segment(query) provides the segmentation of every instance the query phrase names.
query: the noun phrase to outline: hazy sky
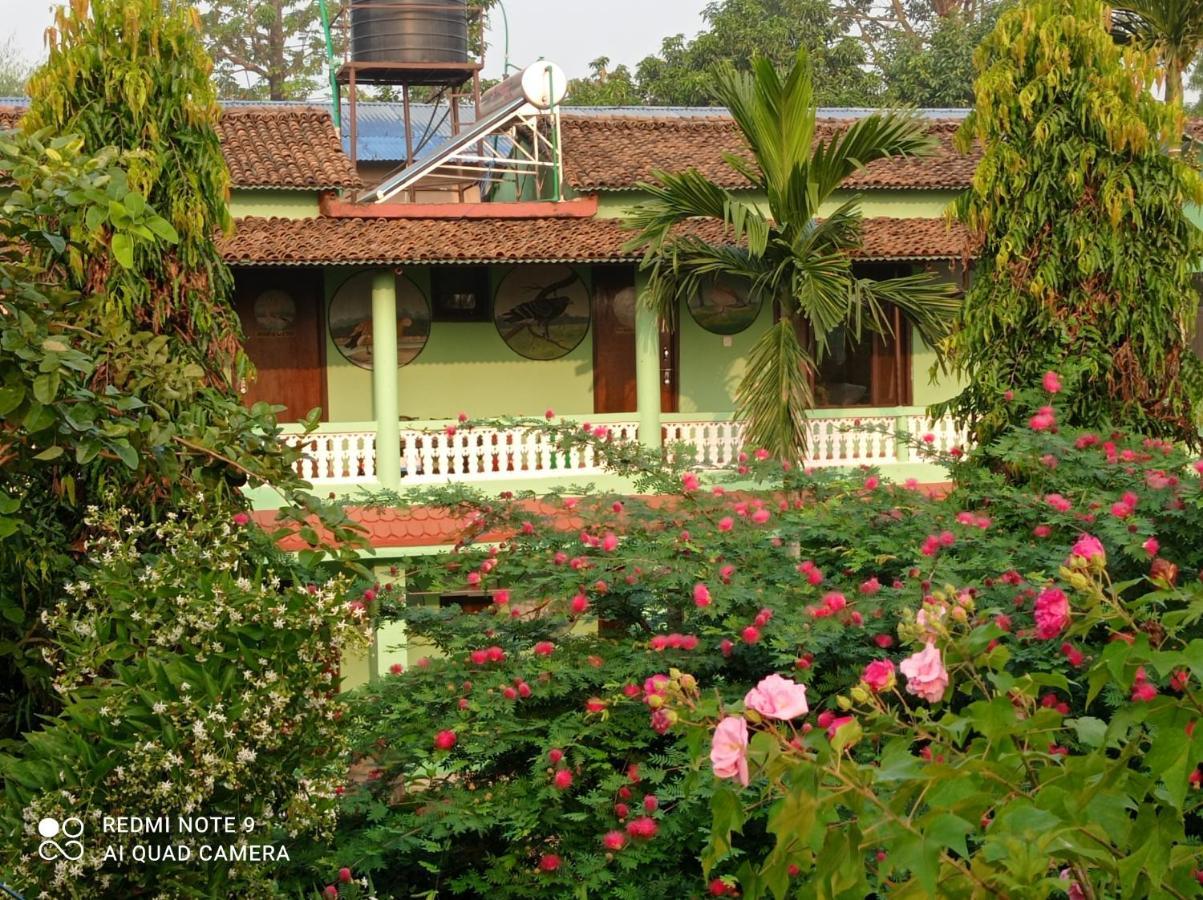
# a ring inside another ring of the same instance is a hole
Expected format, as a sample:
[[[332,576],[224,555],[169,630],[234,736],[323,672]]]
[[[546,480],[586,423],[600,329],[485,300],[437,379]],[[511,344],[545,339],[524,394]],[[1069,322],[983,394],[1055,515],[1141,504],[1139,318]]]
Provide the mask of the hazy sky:
[[[613,63],[633,64],[659,48],[662,37],[680,32],[691,36],[703,27],[700,14],[707,0],[503,0],[509,21],[511,63],[522,66],[542,57],[559,63],[571,77],[586,74],[589,62],[600,56],[609,56]],[[43,57],[43,32],[51,20],[50,8],[55,5],[47,0],[0,0],[0,43],[11,34],[17,48],[32,62]],[[486,74],[496,76],[502,67],[504,39],[501,11],[495,9],[491,16]]]

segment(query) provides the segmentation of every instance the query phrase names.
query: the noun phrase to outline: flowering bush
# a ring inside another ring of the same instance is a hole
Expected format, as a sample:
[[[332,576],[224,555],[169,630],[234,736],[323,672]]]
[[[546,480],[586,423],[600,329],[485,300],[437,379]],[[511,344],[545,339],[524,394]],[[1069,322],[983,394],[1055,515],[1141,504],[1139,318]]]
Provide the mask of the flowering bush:
[[[998,895],[1075,889],[1090,897],[1093,865],[1126,897],[1167,885],[1189,893],[1192,852],[1145,838],[1184,840],[1188,778],[1198,760],[1187,733],[1190,657],[1201,588],[1181,574],[1203,566],[1199,479],[1182,452],[1163,442],[1059,430],[1052,405],[1039,426],[1005,434],[988,450],[999,469],[977,467],[973,454],[951,453],[952,486],[935,495],[864,473],[801,472],[753,455],[742,462],[741,491],[684,468],[657,468],[635,447],[610,441],[604,430],[546,426],[562,441],[591,441],[597,453],[650,488],[673,486],[669,497],[481,497],[456,489],[432,492],[419,499],[470,515],[472,523],[454,553],[415,562],[406,574],[409,597],[385,594],[384,615],[405,621],[410,641],[430,644],[431,654],[355,700],[356,775],[347,782],[340,838],[319,860],[326,873],[344,865],[371,876],[377,888],[570,897],[584,887],[610,896],[678,897],[691,892],[863,896],[870,891]],[[485,603],[469,614],[450,595],[468,591]],[[447,597],[436,607],[418,591]],[[1171,676],[1186,692],[1168,696]]]
[[[3,870],[22,889],[56,897],[134,896],[149,890],[172,896],[259,896],[271,893],[273,866],[262,862],[204,861],[201,845],[272,845],[294,855],[300,842],[332,827],[344,745],[336,687],[339,654],[365,644],[366,621],[362,602],[346,602],[350,585],[344,578],[309,584],[301,567],[276,553],[269,538],[247,523],[245,515],[198,497],[196,509],[171,514],[159,525],[145,525],[130,509],[92,508],[88,523],[95,536],[60,602],[42,615],[49,638],[42,651],[65,709],[0,758],[5,784]],[[189,846],[190,862],[139,862],[131,844],[147,842],[147,835],[106,833],[102,817],[236,815],[238,834],[184,836],[173,823],[168,836],[154,835],[151,842]],[[49,864],[38,858],[38,822],[46,816],[61,821],[73,816],[84,821],[83,857]],[[104,858],[107,847],[126,849],[122,859]]]

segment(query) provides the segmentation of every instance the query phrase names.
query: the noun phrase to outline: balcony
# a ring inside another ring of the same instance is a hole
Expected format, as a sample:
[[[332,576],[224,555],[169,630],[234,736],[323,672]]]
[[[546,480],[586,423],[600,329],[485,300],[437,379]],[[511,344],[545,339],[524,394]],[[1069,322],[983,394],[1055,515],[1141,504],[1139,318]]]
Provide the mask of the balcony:
[[[447,435],[447,421],[404,421],[400,432],[401,488],[459,482],[496,486],[502,483],[537,481],[540,485],[601,482],[609,477],[589,445],[565,451],[556,447],[547,434],[520,429],[470,428]],[[950,420],[930,421],[921,407],[870,410],[822,410],[809,418],[809,448],[806,467],[881,467],[890,477],[942,480],[941,469],[913,458],[902,434],[925,437],[932,449],[944,451],[965,445],[966,437]],[[339,490],[377,487],[375,423],[328,423],[307,437],[306,456],[298,463],[298,473],[317,488]],[[683,445],[693,449],[697,465],[704,469],[720,469],[736,465],[743,446],[742,427],[727,416],[699,414],[664,414],[661,429],[663,446]],[[614,440],[638,440],[639,425],[630,417],[605,415],[573,418],[609,428]]]

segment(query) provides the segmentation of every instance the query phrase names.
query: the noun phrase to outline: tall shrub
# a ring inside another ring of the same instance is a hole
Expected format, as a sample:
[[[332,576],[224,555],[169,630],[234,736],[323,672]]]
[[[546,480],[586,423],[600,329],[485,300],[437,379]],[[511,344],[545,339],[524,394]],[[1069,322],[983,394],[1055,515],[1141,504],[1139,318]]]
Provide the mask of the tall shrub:
[[[241,366],[240,327],[228,299],[232,280],[215,244],[218,232],[229,227],[229,177],[216,129],[220,113],[210,75],[213,66],[203,47],[196,10],[177,0],[79,0],[56,10],[48,61],[29,79],[30,108],[21,125],[27,134],[48,127],[53,133],[81,135],[86,153],[109,147],[130,151],[127,161],[129,185],[173,226],[179,240],[170,249],[140,247],[116,232],[107,253],[80,260],[71,275],[76,287],[90,291],[107,329],[121,332],[126,326],[172,336],[174,352],[203,370],[211,384],[228,385],[235,366]],[[111,355],[111,367],[97,375],[120,384],[125,375],[118,353]]]
[[[1203,238],[1184,208],[1203,201],[1203,182],[1188,160],[1172,153],[1184,128],[1179,108],[1159,103],[1150,92],[1156,73],[1153,58],[1135,49],[1116,46],[1106,28],[1105,7],[1099,0],[1031,0],[1005,12],[976,54],[975,107],[958,134],[964,151],[979,143],[983,152],[970,191],[957,203],[957,215],[980,241],[979,261],[950,344],[951,359],[970,384],[948,407],[958,416],[972,422],[982,442],[1019,420],[1023,409],[1007,402],[1007,392],[1038,382],[1046,370],[1057,369],[1066,385],[1063,424],[1096,427],[1111,424],[1139,429],[1148,434],[1197,441],[1198,404],[1203,394],[1203,370],[1189,348],[1200,299],[1191,280],[1203,252]]]
[[[924,739],[878,746],[861,741],[855,777],[894,784],[936,830],[917,847],[899,838],[889,817],[833,788],[820,799],[789,793],[771,780],[788,760],[763,736],[752,746],[751,771],[770,776],[739,796],[709,774],[710,733],[687,725],[734,704],[770,673],[806,684],[814,715],[797,719],[808,749],[828,753],[824,733],[866,665],[913,641],[919,609],[976,629],[962,653],[986,656],[995,695],[1022,690],[1013,720],[1050,693],[1070,711],[1054,723],[1047,708],[1030,728],[1031,752],[1043,754],[1037,774],[1056,775],[1048,744],[1086,752],[1130,685],[1133,672],[1096,664],[1117,657],[1105,628],[1079,629],[1059,640],[1041,636],[1040,591],[1056,580],[1068,550],[1087,529],[1106,547],[1108,572],[1127,597],[1154,610],[1199,602],[1194,573],[1203,563],[1200,480],[1180,449],[1141,437],[1021,430],[994,448],[1027,476],[1017,486],[970,462],[951,463],[959,485],[948,497],[888,483],[872,472],[803,472],[751,457],[738,492],[716,477],[666,468],[627,445],[554,425],[559,440],[594,442],[596,454],[662,495],[487,498],[449,488],[424,497],[471,522],[455,552],[407,564],[408,597],[385,594],[384,615],[405,621],[411,663],[355,697],[350,721],[356,751],[337,842],[317,852],[317,884],[334,883],[341,867],[370,880],[379,895],[429,891],[473,896],[532,897],[696,898],[717,877],[716,893],[786,896],[931,896],[929,873],[941,864],[939,805],[956,799],[933,792],[946,770],[923,763]],[[1164,816],[1164,834],[1182,837],[1184,808],[1167,806],[1137,784],[1128,795],[1144,817]],[[983,719],[960,707],[977,699],[967,666],[946,706],[962,738]],[[1028,883],[1046,886],[1047,853],[1030,883],[998,879],[992,896],[1025,896]],[[993,784],[965,803],[976,831],[981,809],[1007,793]],[[1132,853],[1144,845],[1135,830],[1113,835],[1105,853]],[[1192,617],[1179,614],[1171,647],[1197,636]],[[1165,727],[1152,738],[1169,753],[1192,754]],[[1185,756],[1165,781],[1180,797],[1190,770]],[[895,865],[880,867],[874,852],[888,836]],[[956,743],[956,759],[972,782],[974,756]],[[1148,674],[1160,687],[1179,655]],[[467,593],[484,602],[462,608],[447,596]],[[1057,399],[1032,392],[1030,408]],[[796,785],[813,773],[797,766]]]

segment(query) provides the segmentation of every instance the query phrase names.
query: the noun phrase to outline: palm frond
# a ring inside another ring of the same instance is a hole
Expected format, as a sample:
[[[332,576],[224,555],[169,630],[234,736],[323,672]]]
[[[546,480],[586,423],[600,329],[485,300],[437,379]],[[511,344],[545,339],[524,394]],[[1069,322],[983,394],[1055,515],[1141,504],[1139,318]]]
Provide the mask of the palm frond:
[[[630,249],[644,249],[652,253],[668,241],[673,227],[690,219],[712,219],[721,222],[729,232],[732,243],[746,241],[752,253],[763,253],[768,237],[770,226],[762,212],[704,176],[694,168],[679,173],[655,172],[656,183],[643,183],[638,186],[652,198],[628,210],[627,226],[637,233],[626,246]]]
[[[769,59],[760,57],[753,60],[751,72],[740,71],[728,62],[716,72],[715,96],[726,106],[751,149],[766,185],[783,185],[794,168],[808,159],[813,141],[816,115],[811,67],[807,53],[800,49],[793,65],[783,79]]]
[[[896,306],[917,329],[929,347],[938,348],[953,326],[960,306],[959,295],[954,285],[938,279],[934,274],[925,272],[883,280],[855,279],[849,329],[858,337],[864,329],[887,335],[891,330],[890,318],[884,308],[887,303]]]
[[[782,460],[800,462],[807,448],[806,411],[813,406],[813,394],[808,376],[814,371],[813,361],[799,342],[791,319],[783,317],[759,339],[750,352],[746,371],[736,391],[737,418],[745,424],[746,443],[750,446],[763,447]]]
[[[755,299],[774,295],[771,281],[772,269],[766,266],[763,259],[752,255],[747,248],[736,245],[714,245],[692,236],[684,236],[664,246],[650,258],[651,262],[646,268],[648,276],[644,292],[644,302],[658,312],[662,321],[673,321],[678,307],[695,297],[705,284],[721,278],[732,279],[749,287],[749,296]]]
[[[841,134],[815,148],[805,168],[808,181],[813,182],[820,201],[825,200],[846,178],[878,159],[923,155],[931,153],[938,143],[928,134],[923,122],[914,113],[886,112],[867,116],[854,122]]]

